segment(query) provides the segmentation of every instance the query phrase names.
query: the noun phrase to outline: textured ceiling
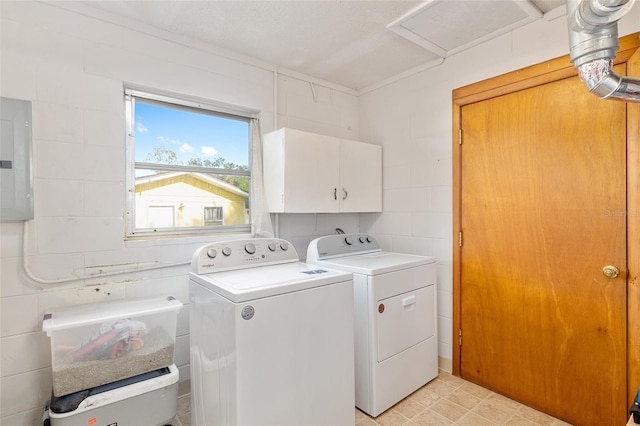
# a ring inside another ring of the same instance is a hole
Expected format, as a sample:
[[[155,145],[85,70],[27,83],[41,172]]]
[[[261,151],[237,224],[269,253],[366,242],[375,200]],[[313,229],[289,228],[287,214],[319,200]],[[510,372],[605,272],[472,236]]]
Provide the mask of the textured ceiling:
[[[124,17],[164,30],[198,40],[310,76],[356,90],[362,89],[409,70],[439,59],[437,55],[387,29],[388,25],[425,2],[419,1],[393,0],[350,0],[342,1],[324,0],[200,1],[143,1],[100,0],[82,3],[86,6],[114,15]],[[538,0],[533,2],[543,13],[564,4],[565,0]],[[444,18],[441,31],[465,31],[464,27],[449,28]],[[463,3],[476,0],[445,0]],[[488,13],[486,19],[492,18]],[[492,0],[498,2],[508,0]]]

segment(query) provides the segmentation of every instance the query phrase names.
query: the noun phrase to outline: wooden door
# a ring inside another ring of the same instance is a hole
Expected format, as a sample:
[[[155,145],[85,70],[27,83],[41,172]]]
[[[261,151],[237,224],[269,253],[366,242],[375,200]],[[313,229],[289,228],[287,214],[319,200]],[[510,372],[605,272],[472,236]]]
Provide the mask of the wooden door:
[[[576,425],[618,425],[626,422],[626,147],[626,103],[602,100],[588,93],[577,77],[559,80],[462,106],[460,118],[463,140],[460,150],[460,223],[462,231],[460,254],[460,324],[461,332],[460,373],[462,377]],[[621,270],[619,278],[606,278],[602,268],[611,264]],[[624,74],[624,66],[616,71]]]

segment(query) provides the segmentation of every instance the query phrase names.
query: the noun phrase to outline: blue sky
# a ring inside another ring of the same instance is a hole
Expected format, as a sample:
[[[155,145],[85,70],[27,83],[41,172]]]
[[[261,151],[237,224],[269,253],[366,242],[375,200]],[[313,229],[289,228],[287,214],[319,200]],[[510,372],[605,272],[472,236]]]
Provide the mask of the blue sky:
[[[248,165],[248,137],[249,126],[247,122],[235,120],[204,114],[147,104],[137,101],[135,107],[135,137],[136,155],[135,162],[151,162],[147,156],[154,151],[155,147],[162,147],[176,153],[179,164],[187,165],[189,159],[196,158],[213,160],[216,156],[220,156],[238,165]]]

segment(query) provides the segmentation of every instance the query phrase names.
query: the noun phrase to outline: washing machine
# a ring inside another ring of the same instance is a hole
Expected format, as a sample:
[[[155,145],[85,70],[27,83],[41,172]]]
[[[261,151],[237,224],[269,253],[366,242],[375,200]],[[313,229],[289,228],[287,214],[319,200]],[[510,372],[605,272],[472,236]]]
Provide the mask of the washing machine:
[[[372,416],[377,416],[437,376],[438,372],[436,282],[436,258],[382,251],[377,241],[369,235],[357,233],[331,235],[314,239],[308,247],[306,262],[353,273],[354,292],[355,362],[355,403],[358,408]]]
[[[295,248],[285,240],[276,238],[260,238],[211,243],[196,250],[192,260],[189,283],[190,317],[191,394],[192,418],[195,425],[351,425],[355,424],[354,379],[353,291],[352,273],[300,262]]]

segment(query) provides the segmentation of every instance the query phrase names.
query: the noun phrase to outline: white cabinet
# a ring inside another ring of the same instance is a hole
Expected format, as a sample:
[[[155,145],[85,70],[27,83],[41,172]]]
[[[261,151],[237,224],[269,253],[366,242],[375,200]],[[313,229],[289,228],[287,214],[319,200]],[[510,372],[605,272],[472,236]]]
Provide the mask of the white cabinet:
[[[382,146],[360,142],[340,139],[339,144],[339,165],[340,175],[339,190],[340,212],[382,212]]]
[[[267,205],[270,212],[294,212],[303,213],[332,211],[337,212],[339,207],[338,203],[334,200],[339,182],[339,165],[338,160],[339,152],[337,139],[330,137],[286,128],[264,135],[263,160],[264,182]]]
[[[376,212],[382,209],[382,150],[380,146],[285,128],[264,135],[263,159],[264,181],[266,200],[269,211],[276,213],[326,213],[349,212]]]

